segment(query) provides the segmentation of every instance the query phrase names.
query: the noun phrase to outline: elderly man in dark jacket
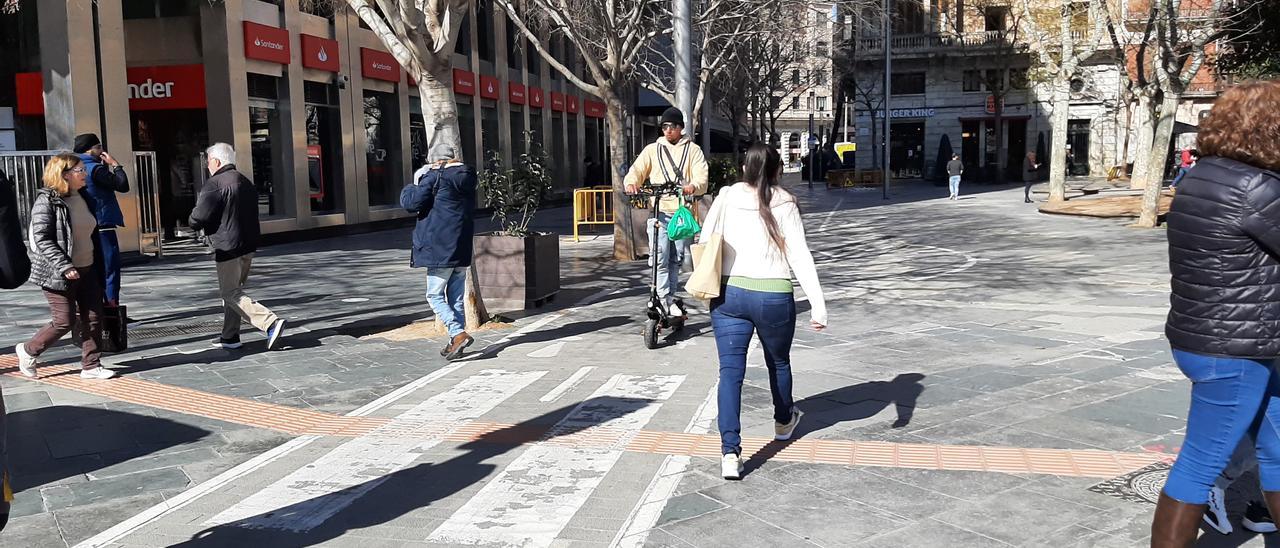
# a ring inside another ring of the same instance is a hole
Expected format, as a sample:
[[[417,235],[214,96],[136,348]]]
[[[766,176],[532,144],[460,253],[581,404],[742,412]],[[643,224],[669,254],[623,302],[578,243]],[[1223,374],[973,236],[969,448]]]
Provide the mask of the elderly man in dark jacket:
[[[213,345],[225,349],[237,349],[242,346],[239,335],[242,318],[267,335],[267,350],[273,349],[283,333],[285,322],[269,309],[246,295],[242,288],[247,281],[260,234],[258,215],[258,195],[253,183],[236,170],[234,149],[226,143],[217,143],[207,149],[208,169],[212,175],[200,191],[195,208],[190,216],[190,227],[207,233],[214,249],[220,296],[224,304],[224,323],[221,336]]]
[[[474,170],[457,159],[457,151],[451,146],[437,143],[428,150],[428,164],[415,173],[414,182],[403,189],[401,196],[401,207],[418,216],[413,235],[412,267],[426,268],[428,279],[427,298],[436,316],[447,328],[451,341],[440,353],[451,361],[459,358],[474,339],[465,331],[465,296],[466,274],[472,262],[473,214],[476,204],[477,177]]]

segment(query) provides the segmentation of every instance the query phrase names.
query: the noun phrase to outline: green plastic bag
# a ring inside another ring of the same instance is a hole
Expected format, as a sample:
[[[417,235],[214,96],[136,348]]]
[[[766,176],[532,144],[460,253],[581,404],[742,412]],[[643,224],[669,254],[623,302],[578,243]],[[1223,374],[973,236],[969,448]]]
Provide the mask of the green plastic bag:
[[[697,222],[693,214],[685,205],[682,201],[677,211],[672,216],[667,227],[668,239],[676,241],[690,239],[697,235],[701,230],[700,226]]]

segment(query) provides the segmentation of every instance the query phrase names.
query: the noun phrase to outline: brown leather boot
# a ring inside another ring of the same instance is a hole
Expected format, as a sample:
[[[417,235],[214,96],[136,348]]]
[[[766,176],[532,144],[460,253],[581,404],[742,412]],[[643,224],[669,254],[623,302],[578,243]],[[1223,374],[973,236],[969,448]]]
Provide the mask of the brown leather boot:
[[[1192,548],[1199,534],[1199,527],[1207,507],[1205,504],[1189,504],[1178,501],[1161,492],[1152,524],[1151,548]]]
[[[474,339],[467,333],[463,332],[452,338],[451,342],[445,354],[445,358],[450,361],[456,360],[462,356],[465,349],[473,343]]]

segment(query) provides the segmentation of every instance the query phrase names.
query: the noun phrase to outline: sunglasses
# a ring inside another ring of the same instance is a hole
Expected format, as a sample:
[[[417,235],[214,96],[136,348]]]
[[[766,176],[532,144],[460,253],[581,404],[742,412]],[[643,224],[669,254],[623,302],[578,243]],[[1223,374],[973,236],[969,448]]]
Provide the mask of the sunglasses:
[[[75,168],[67,170],[66,171],[66,172],[75,173],[85,173],[86,169],[82,166],[80,167]]]
[[[672,129],[678,129],[683,127],[673,123],[663,123],[660,128],[664,131]]]

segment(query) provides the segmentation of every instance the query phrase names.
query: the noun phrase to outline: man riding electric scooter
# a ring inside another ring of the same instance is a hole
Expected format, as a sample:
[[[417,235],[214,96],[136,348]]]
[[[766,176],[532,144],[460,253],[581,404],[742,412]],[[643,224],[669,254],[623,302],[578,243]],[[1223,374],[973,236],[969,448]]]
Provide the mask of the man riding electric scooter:
[[[654,187],[673,182],[681,185],[684,197],[666,196],[658,200],[656,217],[658,226],[656,239],[652,227],[646,227],[650,242],[650,264],[657,260],[656,291],[666,308],[665,315],[672,317],[676,326],[681,325],[685,319],[683,304],[677,306],[679,313],[670,309],[677,300],[680,274],[686,252],[691,243],[689,239],[673,241],[668,238],[667,225],[671,217],[679,208],[681,200],[705,194],[708,184],[708,166],[702,150],[683,134],[684,122],[680,109],[670,108],[663,113],[661,120],[662,137],[644,148],[625,177],[626,194],[636,194],[646,181]]]

